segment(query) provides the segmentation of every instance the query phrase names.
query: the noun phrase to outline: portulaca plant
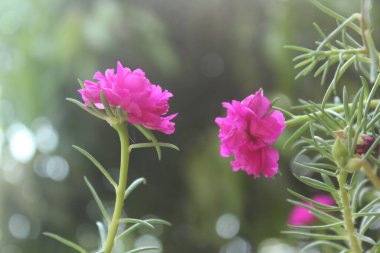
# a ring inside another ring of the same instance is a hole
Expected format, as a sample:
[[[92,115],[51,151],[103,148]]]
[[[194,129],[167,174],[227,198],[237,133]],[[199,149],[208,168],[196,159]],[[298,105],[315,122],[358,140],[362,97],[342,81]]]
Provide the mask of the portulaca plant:
[[[90,154],[82,148],[74,146],[78,151],[88,158],[103,175],[115,190],[115,202],[112,215],[109,215],[94,187],[86,177],[84,179],[98,206],[103,216],[97,223],[99,231],[99,248],[96,253],[113,253],[114,244],[142,226],[153,229],[155,224],[171,225],[167,221],[159,219],[139,219],[123,216],[124,204],[131,193],[140,185],[147,181],[143,178],[137,179],[128,185],[128,178],[129,162],[132,151],[143,148],[155,148],[159,159],[161,159],[161,147],[179,150],[174,144],[158,142],[151,130],[156,130],[166,134],[171,134],[175,132],[174,122],[170,121],[178,114],[166,115],[169,109],[168,100],[173,96],[170,92],[150,82],[143,71],[139,69],[133,71],[118,62],[116,71],[112,69],[107,69],[104,74],[96,72],[93,77],[96,81],[85,80],[78,92],[82,95],[83,103],[74,99],[67,99],[94,116],[105,121],[116,130],[120,140],[120,165],[118,182],[110,175],[106,168],[102,165]],[[55,234],[47,232],[45,234],[81,253],[89,252],[79,245]],[[149,141],[146,143],[130,143],[129,130],[129,125],[135,127]],[[141,247],[127,251],[133,253],[157,249],[157,247]],[[123,231],[119,231],[121,225],[126,225]]]
[[[293,46],[287,47],[301,53],[293,59],[297,63],[295,68],[300,69],[296,79],[313,72],[315,77],[321,76],[322,84],[327,84],[325,94],[321,102],[300,100],[301,104],[293,109],[300,112],[296,114],[277,107],[263,96],[263,92],[259,91],[240,102],[224,103],[227,113],[226,118],[217,118],[216,123],[220,126],[219,137],[221,141],[220,155],[226,157],[234,154],[235,160],[231,162],[234,171],[242,170],[256,178],[260,176],[271,177],[277,174],[279,155],[272,145],[286,127],[292,133],[284,145],[284,149],[291,146],[299,151],[294,160],[296,165],[313,173],[313,176],[294,175],[298,180],[321,193],[314,196],[306,196],[289,189],[289,193],[296,198],[287,200],[295,206],[289,216],[289,230],[282,233],[305,239],[300,252],[305,252],[314,248],[319,248],[320,252],[375,253],[380,252],[380,233],[369,233],[369,227],[380,217],[380,181],[378,173],[380,144],[380,102],[376,99],[380,83],[379,54],[375,46],[372,34],[373,27],[371,21],[371,0],[361,0],[361,11],[346,18],[316,0],[309,0],[313,5],[336,21],[338,25],[334,30],[327,34],[315,23],[315,27],[321,38],[315,49]],[[354,94],[349,94],[348,89],[340,81],[349,68],[354,69],[358,76]],[[303,163],[298,159],[302,154],[313,158],[311,162]],[[290,117],[286,122],[281,112]],[[329,73],[333,73],[332,79],[328,81]]]
[[[369,227],[380,217],[380,182],[378,171],[380,164],[380,102],[377,98],[380,81],[379,56],[372,34],[371,0],[361,0],[361,11],[346,18],[316,0],[309,0],[313,5],[337,22],[337,27],[327,34],[315,23],[315,27],[321,38],[314,49],[297,46],[287,47],[300,53],[294,59],[296,69],[300,69],[296,79],[314,73],[315,78],[320,76],[326,94],[321,101],[307,101],[300,99],[300,105],[294,107],[292,112],[275,106],[275,100],[270,101],[261,89],[240,101],[224,102],[223,107],[227,110],[226,117],[218,117],[215,121],[219,127],[220,155],[224,157],[235,157],[231,164],[234,171],[244,171],[253,178],[275,176],[278,172],[280,155],[274,145],[279,136],[286,130],[291,134],[282,149],[291,147],[297,151],[294,160],[297,166],[312,172],[312,176],[293,175],[300,181],[319,193],[310,196],[289,189],[289,193],[295,198],[287,200],[295,206],[289,214],[289,229],[282,233],[302,239],[300,253],[318,247],[320,252],[373,253],[380,252],[380,233],[369,233]],[[146,180],[141,177],[127,186],[129,159],[132,151],[141,148],[155,148],[160,159],[162,147],[178,149],[174,144],[158,142],[151,130],[172,134],[174,130],[173,120],[177,114],[165,116],[169,109],[168,100],[173,94],[151,83],[140,69],[132,71],[118,63],[116,71],[110,68],[103,74],[96,71],[93,82],[86,80],[79,91],[84,102],[68,99],[91,114],[109,123],[119,135],[121,146],[120,174],[117,182],[99,162],[85,150],[75,146],[77,150],[90,159],[115,189],[115,204],[111,216],[106,210],[95,189],[86,177],[85,181],[104,217],[97,223],[99,230],[99,248],[96,253],[111,253],[116,242],[142,226],[153,228],[156,223],[170,225],[165,220],[149,219],[144,220],[123,216],[123,207],[130,193]],[[349,68],[357,73],[355,90],[349,92],[341,79]],[[147,139],[148,143],[130,143],[128,130],[130,126],[138,129]],[[45,233],[51,237],[79,252],[86,253],[86,249],[55,234]],[[155,247],[145,247],[128,250],[129,253],[151,250]],[[300,162],[301,154],[313,158],[307,163]],[[119,229],[121,224],[127,225],[123,231]]]

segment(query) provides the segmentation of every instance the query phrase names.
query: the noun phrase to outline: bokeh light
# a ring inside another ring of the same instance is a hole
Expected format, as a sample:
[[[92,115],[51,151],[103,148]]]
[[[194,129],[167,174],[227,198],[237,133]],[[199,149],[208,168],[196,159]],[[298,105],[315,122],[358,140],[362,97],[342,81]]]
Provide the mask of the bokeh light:
[[[55,128],[54,128],[49,120],[45,118],[40,118],[36,120],[35,120],[34,124],[33,124],[36,129],[35,133],[35,137],[38,150],[43,153],[48,153],[53,151],[56,149],[59,142],[59,136]]]
[[[28,218],[23,215],[19,214],[13,214],[10,218],[8,224],[9,231],[15,238],[20,239],[25,239],[29,236],[31,229],[31,224]]]
[[[252,248],[250,244],[245,240],[244,240],[241,238],[235,238],[229,242],[224,246],[223,246],[219,252],[220,253],[252,253]]]
[[[219,217],[216,223],[215,229],[218,235],[222,238],[226,239],[230,239],[236,236],[238,233],[240,229],[240,222],[237,216],[230,214],[226,213]]]
[[[7,136],[9,144],[9,149],[10,153],[15,160],[21,163],[26,163],[30,161],[33,157],[36,151],[36,145],[34,136],[30,129],[23,124],[19,123],[13,123],[7,130]]]

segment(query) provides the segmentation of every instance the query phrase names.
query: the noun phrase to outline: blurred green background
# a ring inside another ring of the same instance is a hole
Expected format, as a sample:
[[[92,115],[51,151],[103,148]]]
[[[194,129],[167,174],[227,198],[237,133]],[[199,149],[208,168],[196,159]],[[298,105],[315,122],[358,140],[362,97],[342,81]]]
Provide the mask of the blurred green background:
[[[141,177],[147,178],[148,184],[134,192],[127,204],[126,210],[131,217],[145,217],[153,214],[172,222],[173,227],[138,231],[127,241],[117,246],[116,253],[137,245],[153,244],[162,246],[164,253],[246,253],[297,252],[280,232],[285,226],[290,206],[286,203],[287,187],[304,190],[306,195],[314,194],[306,190],[291,177],[291,153],[287,150],[281,150],[280,174],[272,179],[253,179],[242,172],[232,173],[228,159],[219,158],[217,129],[214,118],[225,113],[220,102],[243,98],[262,87],[269,98],[279,97],[279,106],[290,107],[298,98],[319,100],[323,91],[318,80],[309,77],[295,81],[292,59],[295,54],[282,48],[286,44],[295,44],[313,47],[318,36],[311,23],[315,20],[329,32],[336,23],[320,13],[305,0],[191,0],[7,0],[0,0],[0,83],[1,87],[0,116],[0,253],[72,252],[64,246],[40,234],[45,230],[57,233],[94,251],[98,245],[96,221],[102,217],[82,179],[86,174],[107,204],[111,207],[114,195],[98,171],[83,157],[72,148],[72,143],[85,148],[116,175],[118,166],[119,148],[116,133],[104,123],[92,117],[66,101],[66,97],[79,98],[77,79],[91,79],[95,71],[115,67],[117,59],[130,68],[142,68],[152,82],[170,90],[175,95],[171,102],[171,113],[180,112],[176,120],[176,134],[169,136],[159,135],[159,139],[180,146],[181,152],[164,149],[163,158],[159,163],[153,150],[140,150],[133,153],[129,180]],[[359,8],[359,1],[338,0],[328,4],[346,16]],[[280,148],[289,133],[285,133],[276,145]],[[138,132],[132,131],[132,140],[142,140]]]

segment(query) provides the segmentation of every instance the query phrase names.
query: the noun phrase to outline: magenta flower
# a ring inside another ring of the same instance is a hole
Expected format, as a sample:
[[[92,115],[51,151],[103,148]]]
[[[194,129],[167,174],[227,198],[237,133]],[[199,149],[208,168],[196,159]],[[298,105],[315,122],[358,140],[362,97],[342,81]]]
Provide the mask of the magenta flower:
[[[87,80],[84,83],[85,88],[78,91],[81,94],[86,106],[89,106],[89,101],[95,104],[99,109],[103,109],[103,105],[101,101],[101,92],[102,90],[110,106],[119,107],[128,114],[128,121],[133,124],[139,124],[149,129],[161,131],[166,134],[171,134],[175,131],[174,124],[171,120],[178,114],[171,115],[164,117],[169,109],[168,99],[174,95],[166,90],[163,91],[161,87],[153,84],[145,77],[145,73],[140,69],[132,71],[128,67],[123,67],[121,63],[117,61],[117,70],[115,74],[114,69],[107,69],[104,75],[99,71],[94,74],[93,79],[97,80],[96,82]]]
[[[254,178],[260,177],[260,173],[265,177],[272,177],[277,173],[279,156],[278,151],[271,146],[278,138],[285,128],[285,120],[283,115],[280,111],[271,109],[270,101],[263,95],[263,91],[259,90],[254,95],[250,95],[241,102],[233,100],[231,104],[226,102],[222,104],[227,110],[227,116],[224,118],[217,117],[215,121],[220,127],[219,134],[221,141],[220,155],[224,157],[228,157],[233,154],[236,160],[231,162],[234,171],[243,170],[249,175],[253,175]]]
[[[295,206],[291,211],[288,220],[289,225],[298,226],[309,225],[315,222],[316,222],[317,219],[310,211],[303,207],[299,206]],[[333,206],[335,203],[334,199],[329,195],[320,194],[313,197],[312,200],[324,205]],[[302,202],[309,206],[312,206],[312,204],[307,202]]]

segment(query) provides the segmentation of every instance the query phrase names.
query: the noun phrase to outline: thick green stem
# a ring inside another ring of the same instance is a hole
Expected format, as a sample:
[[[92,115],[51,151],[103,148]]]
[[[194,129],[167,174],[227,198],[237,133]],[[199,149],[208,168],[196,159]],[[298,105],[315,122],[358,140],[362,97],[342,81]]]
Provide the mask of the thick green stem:
[[[123,208],[124,202],[124,194],[126,189],[127,181],[128,170],[129,160],[129,143],[128,128],[127,123],[123,122],[114,125],[114,127],[118,133],[120,139],[121,147],[121,154],[119,182],[116,191],[116,201],[111,223],[109,224],[107,237],[104,249],[104,253],[111,253],[113,247],[121,216]]]
[[[352,214],[349,195],[348,194],[346,188],[347,177],[348,175],[346,171],[342,170],[338,176],[339,192],[343,207],[342,214],[343,212],[344,223],[347,235],[347,241],[351,250],[349,251],[352,253],[362,253],[363,251],[361,244],[361,242],[358,237],[355,228],[354,224],[354,220]]]
[[[292,119],[286,121],[285,123],[287,127],[291,127],[299,125],[304,123],[304,122],[312,120],[312,116],[315,114],[305,114],[307,115],[297,116],[296,116]],[[340,106],[336,106],[327,108],[328,109],[339,113],[344,111],[344,106],[342,105],[338,105]],[[372,108],[376,107],[380,100],[372,100],[370,103],[370,108]],[[317,115],[321,115],[323,113],[320,111],[314,113]],[[353,104],[349,104],[349,108],[351,108]]]

